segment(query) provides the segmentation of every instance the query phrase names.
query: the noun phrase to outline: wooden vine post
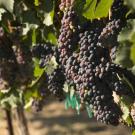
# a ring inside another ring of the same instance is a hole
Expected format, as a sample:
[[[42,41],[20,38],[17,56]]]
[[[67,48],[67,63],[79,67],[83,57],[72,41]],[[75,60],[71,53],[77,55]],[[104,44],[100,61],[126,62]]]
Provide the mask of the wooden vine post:
[[[16,113],[15,114],[18,126],[19,131],[19,135],[30,135],[29,132],[27,124],[27,119],[26,119],[23,107],[21,105],[20,107],[18,106],[16,110]]]
[[[8,134],[10,135],[14,135],[14,133],[12,121],[11,111],[6,109],[5,110],[6,116],[8,129]]]

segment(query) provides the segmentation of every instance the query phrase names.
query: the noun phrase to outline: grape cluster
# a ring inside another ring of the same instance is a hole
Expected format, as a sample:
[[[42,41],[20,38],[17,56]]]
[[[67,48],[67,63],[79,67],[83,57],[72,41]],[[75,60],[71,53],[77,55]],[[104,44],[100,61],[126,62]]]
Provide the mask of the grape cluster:
[[[58,68],[54,70],[51,74],[47,76],[47,79],[48,87],[47,87],[51,94],[52,94],[58,98],[59,100],[63,100],[64,98],[64,93],[63,89],[65,81],[65,77],[63,72],[61,68],[59,66]]]
[[[40,60],[39,64],[40,68],[44,68],[45,66],[49,61],[52,57],[53,56],[55,56],[56,59],[58,59],[58,51],[56,47],[50,43],[46,43],[42,44],[43,43],[39,44],[35,44],[37,45],[33,46],[32,51],[33,57],[35,57],[39,59]]]
[[[76,25],[72,17],[71,10],[71,6],[67,7],[67,10],[64,11],[64,15],[62,20],[60,33],[59,40],[59,44],[60,62],[62,65],[66,76],[66,80],[69,84],[74,85],[76,89],[76,93],[80,96],[82,102],[86,103],[92,108],[94,113],[98,120],[102,122],[107,124],[118,125],[119,123],[119,119],[123,113],[115,102],[113,98],[113,94],[114,90],[118,95],[129,95],[134,98],[133,94],[126,83],[120,79],[123,75],[123,69],[117,65],[113,63],[118,45],[119,45],[117,39],[119,33],[124,26],[125,26],[126,22],[125,14],[127,13],[127,8],[123,5],[123,1],[115,0],[112,9],[112,13],[109,20],[96,20],[89,22],[89,27],[84,27],[84,25]],[[121,16],[120,10],[124,11]],[[75,35],[77,32],[77,38]],[[75,36],[76,40],[73,40]],[[79,50],[77,49],[79,45]]]
[[[59,45],[60,59],[60,63],[61,61],[62,65],[65,65],[68,58],[69,57],[71,56],[73,52],[76,48],[76,46],[78,39],[78,26],[76,26],[77,20],[76,14],[75,11],[74,11],[72,6],[70,6],[64,13],[61,23],[60,33],[58,41],[59,41]]]
[[[115,93],[120,96],[124,95],[129,96],[134,99],[135,98],[134,94],[128,84],[123,80],[123,76],[127,78],[133,85],[135,87],[134,81],[134,77],[131,72],[114,63],[113,62],[116,56],[117,47],[120,46],[117,39],[120,31],[126,24],[127,19],[125,17],[128,10],[126,6],[124,5],[122,0],[115,0],[111,8],[111,13],[108,18],[94,19],[96,20],[89,21],[82,17],[84,23],[80,22],[79,18],[74,8],[74,0],[61,0],[61,4],[59,6],[61,11],[63,11],[63,16],[61,22],[61,26],[58,39],[58,47],[55,46],[48,42],[44,43],[37,44],[30,49],[29,45],[25,45],[24,43],[19,41],[19,36],[14,42],[5,34],[3,29],[0,26],[0,89],[7,89],[11,86],[22,88],[28,86],[31,82],[33,78],[33,64],[32,57],[39,59],[39,67],[43,69],[43,73],[39,79],[37,83],[38,83],[39,92],[42,99],[34,99],[32,103],[33,110],[39,111],[43,108],[44,100],[49,95],[53,95],[62,101],[65,97],[63,89],[64,83],[66,82],[75,88],[75,93],[80,99],[81,103],[89,105],[93,112],[96,118],[100,121],[107,124],[111,124],[115,126],[119,124],[119,120],[122,115],[122,111],[119,106],[114,100],[113,93]],[[55,68],[53,72],[47,73],[45,69],[49,63],[52,57],[55,57],[58,64]]]
[[[122,28],[125,26],[126,22],[126,20],[116,19],[112,19],[114,20],[110,20],[102,31],[98,39],[98,45],[99,45],[110,50],[110,57],[113,61],[115,59],[116,55],[115,56],[117,49],[117,48],[119,44],[117,40],[117,37]]]
[[[21,87],[22,87],[24,90],[26,86],[31,83],[31,82],[33,78],[33,71],[34,67],[32,66],[33,64],[32,59],[32,55],[30,51],[30,48],[24,44],[22,43],[19,44],[13,47],[14,52],[16,57],[17,65],[18,70],[16,71],[18,72],[16,76],[16,83]]]
[[[30,50],[30,48],[22,43],[16,42],[15,40],[13,41],[10,35],[4,32],[4,31],[1,27],[0,29],[0,33],[1,31],[0,38],[0,90],[10,89],[12,87],[18,87],[21,89],[25,87],[30,83],[31,83],[33,76],[32,58]]]
[[[14,84],[15,76],[16,73],[15,72],[17,68],[16,69],[15,62],[15,57],[14,53],[12,49],[12,42],[9,38],[5,33],[2,27],[0,27],[0,90],[6,90],[10,89],[10,86]]]
[[[41,95],[41,96],[45,97],[46,96],[46,92],[47,93],[53,94],[56,97],[60,99],[60,100],[64,98],[63,91],[63,86],[65,81],[65,77],[62,69],[59,65],[54,71],[50,74],[45,73],[43,78],[44,78],[43,82],[44,84],[40,86],[39,90]],[[53,55],[55,57],[57,62],[59,63],[58,58],[58,49],[53,45],[49,43],[45,43],[43,44],[38,44],[34,46],[33,45],[32,52],[33,56],[39,59],[40,59],[40,63],[39,64],[40,68],[44,68],[51,59]]]
[[[82,84],[80,92],[81,97],[82,101],[88,103],[90,106],[94,111],[94,113],[97,118],[97,120],[99,120],[104,123],[109,124],[116,125],[119,123],[118,121],[121,113],[118,107],[114,102],[112,94],[112,90],[109,87],[106,82],[102,81],[104,80],[104,76],[107,74],[108,70],[110,67],[110,61],[108,55],[109,55],[109,51],[106,49],[104,49],[98,45],[97,40],[99,35],[101,31],[101,29],[97,29],[97,31],[84,31],[86,32],[80,34],[80,42],[79,42],[81,47],[80,48],[80,69],[79,76],[81,76],[82,80]]]
[[[61,0],[59,7],[61,11],[62,10],[63,10],[68,7],[72,6],[74,1],[72,0]]]

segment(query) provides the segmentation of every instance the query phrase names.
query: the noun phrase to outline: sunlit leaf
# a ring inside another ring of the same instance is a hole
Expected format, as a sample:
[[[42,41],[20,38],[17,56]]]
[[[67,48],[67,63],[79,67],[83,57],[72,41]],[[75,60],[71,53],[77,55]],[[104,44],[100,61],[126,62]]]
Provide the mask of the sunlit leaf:
[[[97,0],[86,0],[86,4],[84,6],[83,12],[83,16],[87,18],[88,19],[94,19],[95,17],[95,10],[97,2]]]
[[[84,6],[83,12],[83,16],[87,18],[88,19],[93,19],[106,17],[108,16],[110,7],[112,6],[113,0],[100,0],[98,3],[97,0],[86,0],[86,4]]]
[[[34,0],[34,4],[35,6],[39,6],[39,0]]]
[[[97,6],[95,12],[95,18],[99,18],[106,17],[108,16],[109,10],[114,0],[100,0],[100,1]]]
[[[56,61],[56,58],[53,56],[49,62],[47,64],[45,68],[45,71],[48,73],[46,74],[50,74],[57,68],[58,64]]]
[[[135,135],[135,130],[133,130],[132,135]]]
[[[48,26],[52,25],[53,24],[54,10],[52,10],[52,11],[48,13],[44,13],[44,19],[43,23]]]
[[[0,22],[2,18],[2,14],[6,12],[7,11],[3,8],[0,8]]]
[[[0,0],[0,6],[2,6],[7,10],[12,13],[13,12],[14,4],[14,0]]]

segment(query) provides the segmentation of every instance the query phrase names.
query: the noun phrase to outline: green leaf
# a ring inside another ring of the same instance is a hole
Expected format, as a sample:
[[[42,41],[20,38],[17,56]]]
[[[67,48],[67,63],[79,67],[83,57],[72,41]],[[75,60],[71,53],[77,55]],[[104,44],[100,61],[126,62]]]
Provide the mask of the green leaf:
[[[36,30],[37,29],[33,28],[32,33],[32,44],[36,44]]]
[[[51,0],[46,0],[42,1],[42,4],[40,4],[38,12],[38,14],[43,20],[42,19],[43,23],[44,24],[46,24],[44,25],[49,26],[53,24],[54,13],[55,5],[55,1]]]
[[[0,6],[2,6],[7,10],[12,13],[13,12],[14,4],[14,0],[0,0]]]
[[[33,102],[33,98],[30,98],[28,102],[25,104],[24,109],[26,109],[30,108]]]
[[[90,20],[100,18],[107,17],[109,13],[109,9],[110,9],[113,3],[113,0],[100,0],[98,3],[97,0],[86,0],[86,4],[84,5],[83,12],[83,16],[87,18],[88,19],[92,19]]]
[[[135,76],[135,64],[132,68],[132,71]]]
[[[34,68],[35,66],[34,71],[34,75],[35,77],[39,77],[43,74],[44,70],[39,67],[39,60],[35,59],[34,60]]]
[[[112,5],[114,0],[100,0],[100,1],[97,6],[96,9],[95,14],[95,18],[99,18],[106,17],[108,16],[109,10]]]
[[[97,0],[86,0],[86,4],[84,6],[83,12],[83,16],[87,18],[88,19],[94,19],[95,17],[95,12],[94,14],[97,2]]]
[[[135,130],[133,130],[132,135],[135,135]]]
[[[39,77],[43,74],[44,70],[40,68],[38,67],[40,66],[36,66],[34,70],[34,75],[35,77]]]
[[[124,28],[123,28],[118,37],[118,41],[120,42],[131,41],[131,42],[135,40],[134,38],[135,32],[135,20],[133,19],[127,21],[127,26]]]
[[[118,41],[121,43],[121,47],[118,51],[120,55],[117,56],[117,61],[120,59],[122,59],[121,63],[120,61],[119,61],[120,63],[120,64],[124,65],[124,66],[129,68],[133,67],[134,64],[135,66],[135,19],[131,19],[127,21],[127,26],[123,29],[118,37]]]
[[[129,99],[131,98],[127,96],[122,96],[120,99],[121,105],[123,106],[127,106],[129,109],[132,104],[133,102],[133,100]]]
[[[53,34],[55,33],[49,32],[47,36],[49,36],[47,38],[49,41],[50,42],[55,45],[59,44],[58,43],[56,36]]]
[[[130,50],[131,51],[130,56],[131,59],[135,66],[135,41],[133,46],[132,44],[132,46]]]
[[[11,106],[12,108],[16,108],[18,105],[19,103],[20,105],[20,100],[19,95],[12,94],[9,96],[7,96],[0,101],[0,102],[3,108],[5,105],[6,104],[7,104]]]
[[[25,27],[23,27],[23,30],[22,35],[27,35],[28,32],[33,29],[37,29],[38,27],[38,25],[37,24],[33,24],[25,23]]]
[[[120,102],[120,106],[122,110],[123,114],[122,117],[125,122],[129,125],[133,124],[132,123],[132,121],[130,115],[130,109],[132,102],[130,102],[130,99],[128,97],[124,96],[122,96]]]
[[[53,24],[54,10],[52,10],[52,11],[48,13],[44,13],[44,19],[43,24],[46,24],[44,25],[49,26]]]
[[[126,120],[126,121],[129,126],[133,124],[133,122],[130,116],[128,116]]]
[[[130,112],[128,107],[127,106],[123,106],[122,108],[123,112],[122,118],[123,118],[125,122],[129,116]]]
[[[131,50],[130,52],[131,44],[132,43],[127,42],[123,42],[119,47],[117,53],[117,55],[115,56],[117,56],[115,60],[115,63],[123,65],[124,67],[131,68],[133,65],[133,63],[131,59],[130,60],[130,56]]]
[[[125,3],[133,10],[135,10],[135,0],[125,0]]]
[[[35,6],[39,6],[39,0],[34,0],[34,4]]]
[[[53,56],[49,62],[47,64],[45,68],[45,71],[48,73],[46,74],[50,74],[57,68],[58,64],[56,61],[56,58]]]

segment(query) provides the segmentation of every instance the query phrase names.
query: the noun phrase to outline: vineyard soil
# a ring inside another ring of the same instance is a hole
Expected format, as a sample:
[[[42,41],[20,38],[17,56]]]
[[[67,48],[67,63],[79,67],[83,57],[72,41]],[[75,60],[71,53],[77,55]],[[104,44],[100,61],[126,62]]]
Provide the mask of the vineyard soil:
[[[30,135],[131,135],[131,134],[130,130],[123,126],[114,127],[112,126],[107,126],[98,122],[95,121],[97,120],[92,119],[88,119],[88,117],[86,113],[84,112],[80,114],[82,115],[76,115],[76,112],[72,111],[71,109],[67,110],[65,110],[63,103],[55,102],[51,102],[45,106],[43,111],[39,113],[32,113],[26,112],[26,116],[28,120],[28,124],[30,132]],[[6,120],[3,112],[1,116],[0,127],[0,135],[8,135],[8,132],[6,128],[7,127],[6,122]],[[15,133],[15,135],[19,135],[17,126],[16,121],[14,121]]]

